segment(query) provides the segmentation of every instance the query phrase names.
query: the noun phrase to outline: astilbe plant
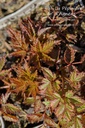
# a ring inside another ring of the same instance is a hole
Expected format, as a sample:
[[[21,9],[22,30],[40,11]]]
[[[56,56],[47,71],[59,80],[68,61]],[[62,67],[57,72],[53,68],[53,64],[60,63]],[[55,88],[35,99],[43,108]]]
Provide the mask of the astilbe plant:
[[[47,128],[47,126],[54,128],[85,128],[85,102],[84,95],[81,94],[81,87],[84,86],[84,79],[85,73],[79,68],[84,66],[83,61],[84,63],[85,54],[77,51],[74,47],[70,47],[69,42],[76,44],[77,37],[79,33],[77,26],[78,22],[76,24],[75,28],[73,28],[73,34],[69,33],[69,26],[64,27],[60,30],[56,24],[57,19],[59,25],[64,22],[64,18],[53,17],[55,18],[50,17],[44,19],[44,22],[41,18],[39,22],[34,22],[29,18],[28,18],[20,23],[20,30],[18,31],[12,30],[12,28],[9,29],[9,33],[11,38],[13,51],[9,55],[4,58],[0,58],[0,114],[6,122],[11,122],[19,127],[25,127],[30,124],[42,122],[41,128]],[[51,26],[46,27],[46,22],[50,20]],[[80,20],[76,18],[75,22]],[[76,56],[80,56],[77,60]],[[10,65],[7,63],[10,62]],[[22,122],[24,122],[23,124],[22,126]],[[52,21],[55,20],[55,22]]]

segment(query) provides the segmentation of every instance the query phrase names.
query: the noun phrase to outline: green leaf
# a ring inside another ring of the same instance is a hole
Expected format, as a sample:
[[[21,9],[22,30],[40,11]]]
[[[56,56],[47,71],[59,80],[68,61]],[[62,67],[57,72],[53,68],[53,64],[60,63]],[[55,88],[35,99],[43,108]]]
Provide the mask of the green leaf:
[[[12,104],[8,103],[7,104],[3,104],[3,107],[2,107],[5,113],[14,114],[21,112],[20,111],[20,109]]]
[[[50,118],[46,116],[44,121],[45,121],[46,124],[51,127],[57,128],[57,124],[54,122],[55,121]]]
[[[55,98],[59,98],[60,100],[61,97],[59,93],[54,93]]]
[[[67,110],[71,112],[71,113],[74,112],[74,105],[70,104],[72,103],[68,103],[65,105]]]
[[[43,89],[45,89],[49,86],[50,82],[48,79],[44,78],[43,77],[42,84],[40,87],[41,91]]]
[[[55,90],[56,91],[57,91],[61,88],[60,87],[61,82],[58,80],[54,81],[53,83]]]
[[[50,105],[50,106],[52,109],[53,110],[57,107],[60,101],[60,99],[57,99],[50,101],[51,102]]]
[[[70,121],[71,119],[71,114],[68,110],[65,112],[67,120]]]
[[[60,95],[59,93],[54,93],[53,97],[57,100],[58,100],[62,103],[64,103],[64,101]]]
[[[77,112],[82,113],[80,112],[85,112],[85,104],[81,105],[78,109],[77,107]]]
[[[52,80],[53,78],[53,73],[51,72],[52,71],[47,68],[42,68],[44,75],[47,79]]]
[[[33,97],[29,97],[25,99],[27,100],[24,101],[24,104],[29,105],[30,105],[34,103],[34,98]]]
[[[81,117],[79,117],[81,115],[79,115],[76,117],[74,117],[73,121],[73,125],[69,128],[83,128],[82,122],[81,121]]]
[[[2,100],[1,98],[2,102],[0,103],[5,104],[6,103],[11,93],[10,91],[10,93],[6,93],[4,94],[6,95],[2,94]]]
[[[73,92],[71,91],[67,91],[65,95],[67,98],[71,98],[73,96]]]
[[[54,46],[54,41],[49,41],[51,42],[44,43],[42,51],[43,53],[47,54],[51,52]]]
[[[45,101],[43,103],[46,107],[47,109],[50,105],[50,100],[49,102],[46,98]]]
[[[74,103],[81,103],[82,105],[83,101],[80,97],[76,96],[72,96],[71,98]]]
[[[71,82],[77,82],[81,81],[84,76],[84,73],[78,73],[78,75],[76,71],[75,71],[71,73],[70,78]]]
[[[82,123],[77,117],[76,122],[76,128],[83,128]]]
[[[55,113],[57,117],[58,117],[63,114],[64,110],[65,110],[65,106],[66,105],[62,104],[57,108]]]

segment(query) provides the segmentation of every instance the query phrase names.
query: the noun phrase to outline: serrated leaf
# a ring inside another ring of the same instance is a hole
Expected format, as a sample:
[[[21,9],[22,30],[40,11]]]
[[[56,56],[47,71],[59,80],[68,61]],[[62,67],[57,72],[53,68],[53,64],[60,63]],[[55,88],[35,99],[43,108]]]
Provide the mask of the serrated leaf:
[[[72,113],[74,110],[74,105],[70,103],[67,103],[66,105],[66,109],[70,112]]]
[[[62,113],[63,115],[63,113],[65,109],[65,105],[63,104],[62,104],[58,107],[57,108],[55,112],[56,116],[59,117]]]
[[[32,123],[35,123],[41,121],[43,117],[42,118],[42,114],[38,113],[40,114],[28,114],[27,116],[28,120]]]
[[[80,120],[77,120],[77,127],[75,128],[83,128],[82,124]]]
[[[73,49],[71,48],[67,48],[64,54],[64,60],[67,64],[71,64],[75,59],[75,53]]]
[[[36,99],[35,104],[34,110],[36,113],[40,112],[44,110],[44,106],[40,99]]]
[[[62,83],[58,80],[57,80],[53,82],[54,87],[57,92],[60,88],[60,84]]]
[[[23,79],[28,81],[28,79],[32,80],[33,82],[37,77],[37,69],[35,72],[31,72],[31,68],[29,67],[27,62],[25,60],[24,69],[24,71],[20,66],[18,71],[17,69],[18,76],[22,78]]]
[[[61,82],[58,80],[55,81],[56,86],[60,85]]]
[[[44,78],[43,77],[42,84],[40,87],[41,91],[43,89],[45,89],[49,86],[50,82],[48,79]]]
[[[25,99],[24,104],[29,105],[33,104],[34,102],[34,98],[33,97],[29,97]]]
[[[54,41],[49,41],[51,42],[44,43],[42,51],[43,53],[47,54],[51,52],[54,46]]]
[[[48,117],[45,117],[45,121],[44,119],[45,122],[48,126],[56,128],[57,126],[58,125],[54,122],[55,121]]]
[[[0,71],[1,71],[5,63],[5,56],[4,58],[0,58]]]
[[[17,51],[13,52],[9,55],[14,56],[25,56],[26,55],[26,51],[22,50]]]
[[[25,25],[23,20],[22,23],[21,22],[20,27],[22,32],[27,34],[31,41],[32,40],[33,42],[33,38],[35,37],[35,32],[29,19],[29,22],[28,20],[26,21],[25,19]],[[28,26],[28,27],[27,28],[27,26]]]
[[[39,42],[35,43],[31,46],[31,50],[34,52],[39,53],[42,51],[42,46],[40,42],[38,41]]]
[[[43,101],[43,103],[46,107],[47,109],[50,105],[50,101],[49,101],[45,99],[45,101]]]
[[[57,99],[61,99],[61,97],[59,93],[54,93],[54,97]]]
[[[71,98],[74,103],[81,103],[82,105],[83,101],[80,97],[76,96],[72,96]]]
[[[73,96],[73,92],[71,91],[67,91],[65,95],[67,98],[71,98]]]
[[[28,17],[27,24],[29,24],[30,30],[29,30],[35,37],[35,32],[34,28],[33,24],[34,25],[31,19]]]
[[[4,114],[3,117],[6,121],[13,122],[17,122],[18,120],[19,119],[15,116],[8,114]]]
[[[81,120],[78,118],[76,118],[75,123],[75,128],[83,128],[83,126]]]
[[[84,73],[78,73],[78,75],[76,71],[72,72],[71,73],[70,78],[71,82],[77,82],[81,81],[84,76]]]
[[[57,107],[60,101],[60,99],[56,99],[52,101],[49,102],[51,102],[50,105],[50,106],[52,109],[53,110]]]
[[[6,93],[4,94],[6,95],[2,94],[1,103],[4,104],[6,103],[11,93]]]
[[[9,28],[8,32],[14,45],[16,44],[16,46],[21,44],[21,36],[19,32],[20,31],[16,31],[10,28]]]
[[[7,104],[3,104],[3,106],[2,107],[4,112],[7,113],[11,114],[15,114],[20,112],[20,109],[12,104],[8,103]]]
[[[44,75],[48,80],[52,80],[53,78],[53,73],[51,72],[52,71],[47,68],[42,68]]]
[[[12,78],[9,80],[13,83],[12,84],[16,85],[15,86],[13,90],[13,92],[20,93],[18,92],[22,92],[22,94],[25,92],[27,87],[28,87],[28,83],[22,79],[18,78],[20,79],[16,78]]]
[[[77,107],[77,112],[82,113],[80,112],[85,112],[85,104],[81,105],[78,109]]]
[[[72,120],[71,119],[71,112],[68,111],[68,109],[65,113],[67,120],[68,121]]]
[[[29,81],[29,89],[28,90],[29,94],[30,94],[35,98],[39,90],[38,87],[38,82]]]
[[[42,46],[40,42],[38,42],[36,46],[37,50],[37,52],[41,52],[42,50]]]

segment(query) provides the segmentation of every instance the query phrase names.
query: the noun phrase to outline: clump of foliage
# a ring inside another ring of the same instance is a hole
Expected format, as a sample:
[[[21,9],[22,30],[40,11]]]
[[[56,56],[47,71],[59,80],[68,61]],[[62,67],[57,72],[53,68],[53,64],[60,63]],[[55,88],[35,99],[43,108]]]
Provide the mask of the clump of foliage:
[[[47,10],[43,10],[42,17],[37,21],[32,21],[30,17],[20,23],[20,29],[16,31],[11,28],[9,29],[9,33],[11,38],[13,51],[9,55],[5,57],[0,59],[0,114],[6,122],[13,122],[8,124],[8,126],[12,125],[12,127],[21,127],[25,128],[27,125],[42,122],[41,128],[47,128],[47,126],[54,128],[85,128],[85,94],[83,93],[85,84],[85,79],[84,81],[85,75],[84,71],[85,65],[85,52],[82,47],[85,47],[85,44],[82,44],[82,40],[84,36],[84,31],[81,27],[80,22],[84,15],[84,11],[83,10],[76,13],[75,16],[71,15],[67,20],[68,24],[70,22],[74,24],[74,26],[70,25],[64,26],[62,25],[65,21],[65,17],[58,17],[54,14],[57,14],[56,9],[51,10],[52,14],[48,16]],[[74,16],[74,20],[70,21],[69,18],[71,19]],[[77,13],[80,14],[77,18]],[[63,27],[58,27],[61,25]],[[80,49],[77,47],[81,47]]]

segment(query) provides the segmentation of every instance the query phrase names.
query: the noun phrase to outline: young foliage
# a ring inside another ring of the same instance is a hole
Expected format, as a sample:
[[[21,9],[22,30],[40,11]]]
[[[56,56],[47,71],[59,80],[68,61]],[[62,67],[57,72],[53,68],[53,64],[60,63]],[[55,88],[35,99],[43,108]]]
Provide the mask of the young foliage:
[[[9,35],[10,33],[12,43],[11,44],[13,51],[6,57],[0,59],[0,114],[4,119],[5,121],[15,123],[19,123],[24,124],[24,122],[28,123],[28,127],[30,127],[29,124],[33,124],[42,123],[41,128],[53,127],[54,128],[85,128],[85,98],[84,100],[85,95],[82,92],[82,88],[85,84],[85,54],[84,52],[79,52],[75,50],[75,46],[82,46],[80,42],[82,42],[81,38],[84,37],[84,33],[79,30],[80,24],[79,20],[83,18],[83,11],[81,17],[74,16],[74,21],[68,21],[73,18],[72,15],[67,19],[67,23],[71,23],[76,22],[76,27],[72,26],[73,34],[70,30],[70,26],[62,26],[65,22],[67,18],[57,16],[58,10],[51,8],[52,15],[48,15],[45,11],[47,17],[42,17],[37,20],[39,21],[33,21],[29,18],[21,21],[19,30],[12,30],[12,28],[9,29]],[[80,47],[80,51],[83,49]],[[81,11],[77,13],[81,13]],[[45,20],[42,19],[45,18]],[[9,60],[12,59],[12,61]],[[26,126],[21,126],[24,127]]]

